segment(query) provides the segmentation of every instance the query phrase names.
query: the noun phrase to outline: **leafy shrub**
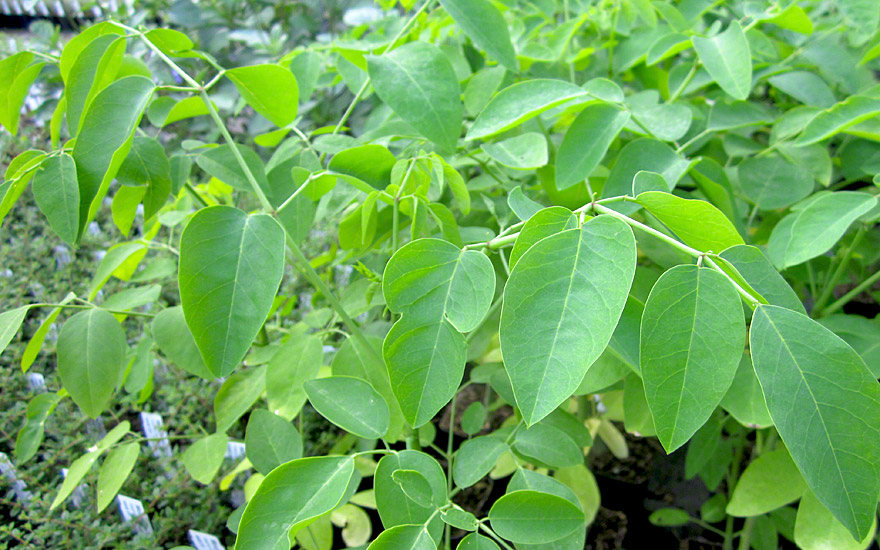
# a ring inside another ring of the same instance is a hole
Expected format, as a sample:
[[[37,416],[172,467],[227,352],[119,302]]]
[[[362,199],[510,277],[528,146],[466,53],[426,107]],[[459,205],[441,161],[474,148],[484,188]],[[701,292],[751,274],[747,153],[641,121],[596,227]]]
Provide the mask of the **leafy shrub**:
[[[775,548],[780,534],[803,548],[867,548],[875,536],[880,477],[880,326],[845,309],[877,283],[877,189],[880,95],[875,76],[880,6],[873,2],[648,2],[427,0],[408,16],[392,10],[341,38],[254,63],[227,68],[178,30],[135,28],[112,20],[91,27],[69,41],[60,54],[21,52],[1,62],[5,103],[0,122],[15,135],[23,97],[37,78],[61,79],[64,91],[50,122],[51,150],[25,150],[7,168],[0,214],[5,217],[28,186],[56,236],[76,248],[112,193],[109,210],[123,240],[108,250],[85,290],[50,303],[24,304],[0,314],[0,347],[5,347],[31,312],[46,309],[45,327],[67,313],[55,346],[61,390],[32,399],[14,452],[25,463],[39,448],[45,417],[69,398],[86,416],[151,398],[156,349],[181,373],[222,382],[213,400],[215,433],[196,436],[180,460],[194,480],[210,484],[220,470],[230,433],[244,437],[247,456],[232,472],[250,471],[247,500],[227,521],[239,549],[359,547],[397,549],[471,548],[582,548],[598,507],[598,490],[584,457],[598,442],[623,457],[626,443],[619,429],[656,438],[669,454],[687,445],[685,470],[715,492],[696,519],[684,510],[660,509],[650,516],[660,526],[699,522],[727,548]],[[75,461],[51,508],[59,506],[99,460],[97,509],[106,507],[139,460],[141,438],[123,421]],[[307,404],[346,433],[328,449],[303,449],[302,418]],[[311,97],[329,98],[342,86],[354,95],[341,117],[328,125]],[[485,478],[509,479],[505,492],[483,507],[464,497]],[[328,249],[304,250],[317,223],[337,236]],[[37,331],[21,358],[26,371],[45,334]],[[314,290],[306,301],[290,292],[300,274]],[[110,280],[130,281],[112,296],[98,297]],[[374,533],[369,510],[376,510],[383,530]],[[247,107],[254,118],[231,118]]]

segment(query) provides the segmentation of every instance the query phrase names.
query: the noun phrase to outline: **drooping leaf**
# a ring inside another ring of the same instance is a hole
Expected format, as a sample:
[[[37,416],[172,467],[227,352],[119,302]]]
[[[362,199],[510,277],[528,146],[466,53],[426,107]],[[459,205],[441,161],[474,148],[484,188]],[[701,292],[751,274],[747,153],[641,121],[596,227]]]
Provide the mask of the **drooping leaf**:
[[[880,97],[861,95],[853,95],[821,112],[810,121],[794,143],[799,146],[804,146],[824,140],[857,124],[880,115]]]
[[[763,390],[773,422],[811,490],[852,535],[861,540],[872,528],[880,486],[877,472],[880,468],[880,386],[859,356],[844,341],[805,315],[776,306],[761,306],[755,311],[750,332],[750,342],[755,370]]]
[[[381,56],[371,56],[367,58],[368,70],[372,84],[380,98],[399,116],[414,127],[423,135],[447,151],[454,151],[460,133],[463,113],[458,81],[450,61],[439,48],[426,42],[416,41],[395,49]]]
[[[370,384],[358,378],[343,376],[333,376],[309,381],[305,385],[305,390],[311,404],[321,415],[350,433],[366,439],[376,439],[384,436],[389,427],[390,415],[388,405]]]
[[[336,508],[344,496],[355,471],[353,456],[327,456],[305,458],[288,462],[276,468],[264,478],[242,514],[235,546],[235,550],[289,550],[288,535],[290,531]]]
[[[202,484],[209,484],[215,477],[222,463],[227,448],[228,438],[225,433],[216,433],[195,441],[182,455],[182,460],[187,471],[195,480]]]
[[[4,126],[14,137],[17,133],[22,108],[32,85],[39,75],[46,64],[42,62],[32,63],[35,54],[28,52],[20,52],[0,61],[0,125]]]
[[[246,451],[248,459],[261,474],[267,475],[275,468],[286,462],[301,458],[302,454],[302,441],[299,433],[290,422],[264,409],[257,409],[251,413],[248,422],[245,439]]]
[[[59,334],[57,345],[58,369],[63,385],[74,401],[87,416],[95,418],[108,407],[113,393],[122,380],[126,364],[127,343],[124,331],[113,315],[101,309],[94,308],[77,314],[65,322]]]
[[[37,205],[47,218],[51,227],[62,240],[72,247],[76,242],[79,229],[79,189],[76,176],[76,168],[73,158],[65,153],[45,159],[35,174],[32,184],[32,188]]]
[[[589,367],[602,352],[610,339],[625,304],[635,269],[635,241],[631,230],[623,222],[608,216],[600,216],[585,223],[581,229],[570,229],[543,239],[529,249],[517,263],[506,286],[500,325],[500,342],[505,364],[518,405],[527,424],[535,424],[551,412],[575,391]],[[594,261],[601,256],[602,262]]]
[[[657,218],[680,238],[685,244],[702,251],[720,252],[732,246],[745,244],[743,240],[731,222],[723,213],[708,202],[694,199],[685,199],[669,193],[654,191],[648,191],[638,195],[636,201]]]
[[[633,187],[633,179],[639,171],[649,171],[662,175],[671,191],[688,169],[689,163],[666,144],[660,141],[648,138],[641,138],[630,142],[625,145],[618,156],[611,170],[602,192],[603,197],[630,195]]]
[[[101,454],[101,450],[92,450],[76,459],[70,466],[58,493],[50,506],[50,510],[54,509],[64,501],[79,485],[83,478],[88,472]]]
[[[693,36],[692,42],[700,60],[711,76],[727,94],[736,99],[745,100],[750,95],[752,83],[752,56],[748,41],[738,21],[732,21],[725,31],[710,38]]]
[[[26,420],[18,432],[15,443],[15,459],[18,464],[23,464],[30,460],[37,452],[44,436],[44,424],[62,398],[57,393],[43,393],[35,396],[28,402],[26,410]]]
[[[214,400],[214,413],[218,433],[227,431],[233,424],[237,420],[246,413],[266,389],[266,373],[267,367],[262,366],[236,373],[228,378],[219,389]]]
[[[646,394],[660,442],[670,453],[686,442],[706,421],[724,396],[733,381],[745,342],[746,333],[742,307],[738,294],[730,282],[718,272],[692,265],[681,265],[668,270],[654,286],[646,304],[641,327],[641,368]]]
[[[128,153],[135,130],[153,93],[155,86],[151,79],[140,76],[127,76],[112,83],[97,94],[90,104],[72,151],[72,156],[76,166],[80,198],[79,221],[79,236],[93,218],[111,182]]]
[[[518,170],[532,170],[546,165],[548,161],[547,142],[543,134],[535,132],[529,132],[521,135],[505,139],[497,142],[483,144],[482,149],[486,154],[501,165]]]
[[[68,128],[72,138],[76,136],[84,121],[83,116],[97,93],[113,81],[121,66],[126,45],[126,41],[115,34],[105,34],[92,41],[87,45],[76,59],[67,78],[65,89],[65,94],[67,111],[66,115]]]
[[[721,401],[720,406],[731,414],[737,421],[746,426],[764,428],[772,425],[772,420],[769,413],[761,387],[754,370],[751,358],[748,354],[744,354],[737,369],[734,379],[727,393]]]
[[[243,358],[268,315],[283,273],[284,255],[284,231],[275,220],[264,214],[247,215],[242,211],[228,206],[214,206],[198,211],[186,226],[181,237],[179,279],[181,302],[187,324],[210,372],[217,377],[228,375]]]
[[[237,160],[230,145],[223,145],[210,148],[195,157],[196,164],[210,175],[238,190],[252,192],[253,188]],[[256,152],[252,149],[243,145],[236,145],[248,168],[260,187],[265,191],[269,186],[263,163]]]
[[[5,350],[9,343],[18,331],[27,313],[30,309],[30,306],[23,306],[18,308],[0,313],[0,355]]]
[[[730,516],[744,517],[761,515],[799,499],[807,489],[803,479],[787,450],[781,448],[763,454],[749,464],[738,480],[726,510]]]
[[[140,447],[139,442],[130,442],[111,450],[101,466],[99,473],[97,488],[97,513],[102,512],[112,502],[133,469],[139,455]]]
[[[490,0],[441,0],[441,4],[457,24],[474,43],[478,47],[486,51],[490,57],[499,62],[512,72],[518,71],[515,51],[512,44],[506,21],[502,15]]]
[[[140,136],[133,138],[131,150],[117,173],[117,179],[120,184],[131,186],[145,186],[145,192],[143,198],[144,210],[143,214],[144,220],[148,220],[162,208],[171,192],[172,188],[170,164],[163,147],[157,139]]]
[[[585,95],[585,91],[581,88],[562,80],[534,79],[516,84],[504,89],[493,98],[480,113],[466,135],[467,140],[486,138],[512,128],[552,108]]]
[[[355,178],[376,189],[385,189],[391,182],[391,174],[396,161],[395,157],[386,147],[376,144],[368,144],[340,151],[331,158],[328,169],[339,174]]]
[[[588,178],[599,164],[613,142],[630,117],[629,112],[612,105],[604,103],[596,103],[588,106],[579,114],[567,131],[559,148],[556,161],[556,187],[561,190],[566,189]]]
[[[575,441],[563,431],[551,425],[542,422],[527,428],[522,428],[517,431],[513,444],[514,449],[525,456],[537,460],[541,463],[558,468],[577,465],[583,463],[583,453]]]
[[[165,356],[175,365],[196,376],[206,379],[216,378],[208,369],[200,353],[190,330],[186,323],[181,306],[176,306],[160,311],[153,320],[151,327],[151,331],[156,344]]]
[[[840,191],[812,197],[800,208],[785,216],[774,228],[769,239],[768,252],[774,264],[781,269],[802,263],[825,253],[843,236],[851,224],[877,204],[877,198],[869,194],[860,192]]]
[[[226,71],[224,75],[233,82],[244,99],[253,109],[279,127],[287,126],[296,118],[299,98],[299,92],[296,79],[292,72],[278,65],[270,64],[263,64],[234,68]]]
[[[803,304],[791,287],[773,266],[762,251],[758,247],[743,245],[737,245],[724,250],[720,255],[722,259],[730,263],[742,276],[748,284],[771,304],[780,306],[806,314]]]

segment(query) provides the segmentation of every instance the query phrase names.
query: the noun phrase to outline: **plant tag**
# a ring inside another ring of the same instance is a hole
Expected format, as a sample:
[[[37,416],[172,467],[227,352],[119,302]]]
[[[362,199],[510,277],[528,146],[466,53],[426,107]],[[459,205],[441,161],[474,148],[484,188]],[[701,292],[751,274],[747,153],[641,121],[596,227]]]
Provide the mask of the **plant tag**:
[[[46,391],[46,387],[45,380],[43,375],[35,372],[31,372],[26,375],[27,380],[29,388],[37,393],[43,393]]]
[[[225,547],[220,542],[218,538],[209,534],[194,530],[189,530],[188,533],[189,538],[192,545],[196,550],[225,550]]]
[[[155,413],[141,412],[140,414],[142,429],[144,436],[152,440],[147,443],[152,450],[153,455],[157,457],[171,457],[172,451],[167,437],[167,433],[163,428],[163,421],[160,415]]]
[[[18,501],[29,501],[32,497],[32,493],[26,490],[26,485],[23,480],[18,479],[15,468],[13,464],[5,453],[0,452],[0,474],[1,474],[12,482],[14,492]]]
[[[225,454],[225,458],[236,460],[244,456],[245,454],[245,444],[240,442],[230,441],[227,445],[226,453]]]
[[[149,518],[146,516],[143,503],[139,500],[119,494],[117,497],[117,501],[120,513],[123,517],[123,521],[127,523],[134,520],[133,529],[139,534],[151,534],[153,531]]]

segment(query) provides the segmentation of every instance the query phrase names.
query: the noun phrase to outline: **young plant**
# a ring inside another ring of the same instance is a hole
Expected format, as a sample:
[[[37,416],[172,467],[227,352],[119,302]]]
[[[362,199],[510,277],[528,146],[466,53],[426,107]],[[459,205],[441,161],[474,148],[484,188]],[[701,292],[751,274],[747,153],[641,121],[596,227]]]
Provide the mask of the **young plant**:
[[[154,348],[193,376],[223,380],[214,400],[214,433],[196,437],[181,459],[193,478],[209,484],[220,469],[228,437],[246,415],[246,458],[230,475],[253,469],[247,503],[229,518],[237,549],[331,548],[335,524],[346,546],[380,549],[451,549],[469,549],[582,548],[598,507],[598,490],[585,460],[597,437],[613,450],[625,445],[612,420],[643,436],[656,436],[668,454],[687,445],[687,473],[722,491],[705,504],[702,520],[669,509],[653,515],[661,526],[696,520],[718,534],[724,548],[770,548],[780,532],[802,548],[867,548],[875,535],[880,479],[880,325],[839,311],[877,282],[878,187],[880,91],[876,84],[880,8],[869,2],[710,2],[425,0],[412,14],[356,28],[351,37],[289,53],[276,62],[225,68],[180,32],[105,21],[78,34],[57,56],[22,52],[2,61],[3,126],[15,134],[22,100],[40,74],[57,71],[65,86],[50,127],[52,149],[22,152],[7,168],[0,219],[28,186],[57,236],[75,247],[111,192],[113,221],[126,238],[143,208],[143,236],[114,245],[104,257],[86,294],[55,303],[24,304],[0,314],[0,349],[5,348],[29,312],[47,308],[46,327],[67,312],[55,349],[62,389],[39,400],[20,437],[36,452],[47,416],[68,395],[87,417],[96,418],[123,392],[149,399]],[[137,462],[139,440],[124,421],[72,465],[53,507],[63,502],[99,459],[98,508],[106,507]],[[347,433],[327,455],[303,457],[302,436],[292,422],[306,404]],[[355,94],[340,120],[328,127],[302,120],[298,106],[338,83]],[[264,154],[236,140],[218,105],[252,108]],[[317,309],[297,320],[280,286],[293,278],[289,263],[313,286]],[[508,480],[505,492],[484,508],[470,508],[456,495],[475,490],[485,477]],[[336,230],[338,244],[310,259],[304,249],[317,222]],[[215,128],[178,142],[167,127],[207,116]],[[110,277],[162,284],[137,287],[97,300]],[[337,289],[328,266],[353,266],[360,277]],[[372,534],[368,510],[375,509],[385,530]],[[154,314],[136,308],[155,301],[167,306]],[[446,431],[445,446],[434,444],[437,426]],[[322,350],[337,347],[327,367]]]

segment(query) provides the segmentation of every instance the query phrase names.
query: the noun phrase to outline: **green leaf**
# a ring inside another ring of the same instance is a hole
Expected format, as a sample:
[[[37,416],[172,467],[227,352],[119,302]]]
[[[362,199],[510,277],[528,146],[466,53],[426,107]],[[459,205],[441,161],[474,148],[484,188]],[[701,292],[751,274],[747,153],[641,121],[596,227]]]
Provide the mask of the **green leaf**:
[[[263,366],[236,373],[228,378],[220,388],[214,400],[214,411],[218,433],[227,431],[256,401],[266,388],[266,375],[267,367]]]
[[[630,107],[634,124],[630,125],[634,131],[652,136],[666,142],[680,140],[687,132],[693,120],[693,112],[683,104],[665,104],[643,105],[635,104]]]
[[[754,370],[751,358],[748,354],[744,354],[741,360],[730,388],[720,404],[723,409],[727,411],[739,422],[745,426],[763,428],[771,426],[772,422],[761,387]]]
[[[264,214],[248,215],[234,207],[212,206],[198,211],[183,230],[180,247],[179,288],[184,315],[207,367],[215,377],[225,376],[232,372],[245,355],[268,315],[283,274],[284,256],[284,231],[271,216]]]
[[[662,508],[651,513],[649,520],[652,524],[664,527],[673,527],[686,525],[690,520],[690,516],[686,511],[675,508]]]
[[[508,205],[517,217],[525,221],[530,218],[539,211],[543,209],[542,205],[526,196],[521,187],[516,187],[508,193],[507,201]]]
[[[512,72],[518,71],[515,51],[512,44],[506,21],[498,9],[488,0],[441,0],[441,5],[476,46],[486,51],[490,57],[499,62]]]
[[[497,500],[490,509],[488,516],[493,530],[500,536],[515,543],[538,544],[548,543],[560,539],[584,525],[584,513],[573,503],[559,496],[531,490],[524,490],[509,493]]]
[[[849,344],[862,358],[876,378],[880,378],[880,324],[873,322],[862,316],[838,314],[823,318],[818,320],[821,324],[836,334]]]
[[[773,422],[812,492],[855,537],[862,539],[872,529],[880,486],[877,474],[880,466],[880,386],[858,355],[839,337],[806,316],[777,306],[761,306],[755,312],[750,333],[750,342],[755,370],[762,387]]]
[[[609,175],[602,192],[603,197],[630,195],[633,187],[633,179],[639,171],[648,171],[662,175],[671,190],[688,170],[689,164],[687,160],[680,156],[666,144],[660,141],[648,138],[640,138],[626,144],[619,154]]]
[[[404,422],[403,414],[391,388],[388,371],[382,358],[366,347],[371,344],[376,349],[381,348],[381,339],[371,336],[367,336],[368,344],[363,343],[356,339],[349,338],[340,346],[333,358],[331,369],[334,376],[350,376],[367,381],[382,397],[390,409],[390,424],[384,439],[391,441],[397,440],[402,432]],[[314,355],[317,359],[316,363],[320,363],[322,355],[320,343],[318,341]]]
[[[587,526],[592,523],[600,507],[600,493],[595,478],[590,470],[583,463],[575,466],[559,469],[554,474],[554,478],[568,487],[575,495],[581,507],[585,514]]]
[[[471,486],[488,474],[495,465],[498,458],[509,449],[504,440],[498,437],[483,436],[470,439],[462,443],[457,452],[453,470],[453,478],[456,486],[463,488]]]
[[[323,416],[338,426],[353,434],[366,439],[376,439],[384,436],[389,427],[390,415],[388,406],[380,394],[367,382],[356,378],[344,376],[333,376],[309,381],[305,383],[305,390],[313,407]]]
[[[459,508],[450,508],[441,512],[441,519],[447,524],[458,529],[466,531],[477,531],[479,524],[477,518],[471,513]]]
[[[66,476],[58,493],[50,506],[51,511],[66,500],[66,499],[80,483],[84,476],[87,474],[102,452],[101,450],[92,450],[74,461],[69,468]]]
[[[582,88],[561,80],[541,79],[534,79],[518,83],[504,89],[494,97],[479,114],[466,135],[466,141],[489,137],[514,127],[552,108],[587,94]]]
[[[302,441],[299,433],[290,422],[266,410],[258,409],[251,413],[248,421],[245,439],[247,457],[260,474],[267,475],[275,468],[282,464],[302,457]]]
[[[78,185],[80,194],[79,233],[80,237],[87,224],[93,219],[113,179],[129,151],[135,130],[153,93],[155,86],[151,79],[140,76],[127,76],[112,83],[97,94],[88,107],[82,126],[73,147],[72,156],[76,164]]]
[[[854,539],[846,527],[832,515],[829,511],[811,492],[807,491],[799,505],[794,528],[794,540],[799,548],[803,550],[866,550],[873,544],[876,531],[876,516],[866,535],[858,540]]]
[[[392,472],[392,479],[400,488],[406,496],[420,506],[428,508],[434,506],[432,489],[426,478],[422,474],[415,470],[398,469]]]
[[[122,380],[126,364],[127,344],[124,331],[113,315],[103,310],[95,308],[77,314],[66,321],[61,329],[57,343],[58,369],[63,385],[74,401],[87,416],[95,418],[108,407],[113,393]]]
[[[469,435],[475,434],[481,431],[486,420],[486,406],[480,401],[475,401],[469,405],[462,415],[461,420],[461,426],[463,431]]]
[[[350,456],[328,456],[298,459],[281,465],[268,474],[262,481],[242,514],[235,546],[235,550],[288,550],[290,546],[288,539],[289,532],[334,509],[341,503],[354,473],[354,459]]]
[[[355,178],[376,189],[383,190],[391,183],[391,174],[396,161],[395,157],[385,146],[376,144],[370,144],[343,150],[332,157],[328,166],[329,171]]]
[[[437,542],[432,538],[427,525],[399,525],[382,532],[369,546],[367,550],[396,550],[405,548],[409,550],[436,550],[437,546]]]
[[[569,209],[559,206],[552,206],[537,212],[527,219],[525,224],[520,231],[510,255],[509,263],[512,270],[524,253],[536,243],[542,239],[568,229],[574,229],[577,225],[577,218]]]
[[[802,313],[806,313],[802,303],[792,288],[773,266],[761,250],[757,247],[744,245],[737,245],[724,250],[720,255],[722,259],[730,263],[753,289],[766,299],[770,304],[777,305]]]
[[[97,512],[100,513],[112,502],[133,469],[139,455],[140,447],[138,442],[130,442],[112,450],[104,461],[100,468],[97,489]]]
[[[460,134],[463,115],[459,84],[451,63],[439,48],[426,42],[416,41],[402,46],[380,56],[367,57],[368,70],[372,84],[378,95],[398,116],[444,150],[453,152]]]
[[[123,185],[136,186],[146,186],[144,198],[144,220],[149,220],[163,207],[172,189],[170,164],[163,147],[157,139],[139,136],[133,139],[131,150],[117,173],[117,181]]]
[[[718,405],[733,381],[745,342],[746,333],[742,306],[738,295],[732,284],[721,273],[692,265],[680,265],[664,273],[654,286],[645,306],[641,328],[641,369],[648,403],[660,441],[669,454],[683,445],[706,421]]]
[[[725,31],[711,38],[693,37],[692,42],[700,60],[710,75],[726,93],[736,99],[743,100],[747,99],[750,94],[752,83],[752,57],[749,45],[744,32],[738,21],[733,20]]]
[[[47,218],[51,227],[62,240],[71,246],[75,245],[79,229],[79,191],[76,175],[76,166],[73,159],[69,154],[63,154],[47,158],[36,171],[32,184],[32,188],[37,205]]]
[[[658,219],[672,231],[686,244],[701,251],[720,252],[732,246],[745,244],[743,240],[731,222],[723,213],[708,202],[695,199],[689,200],[665,192],[649,191],[638,195],[636,201]]]
[[[496,142],[483,144],[481,148],[487,155],[501,165],[518,170],[530,170],[538,168],[547,164],[548,160],[547,141],[543,134],[535,132],[528,132],[521,135],[512,137]]]
[[[28,403],[26,409],[26,417],[24,425],[20,428],[15,441],[14,456],[18,464],[23,464],[30,460],[37,452],[44,436],[44,424],[62,398],[57,393],[43,393],[35,396]]]
[[[583,463],[584,458],[581,449],[574,440],[561,430],[546,423],[539,423],[527,428],[522,428],[517,431],[513,444],[515,450],[528,458],[535,459],[541,463],[558,468],[577,465]]]
[[[737,482],[732,496],[726,510],[730,516],[744,517],[761,515],[797,500],[803,495],[807,488],[801,475],[786,449],[782,448],[762,454],[749,464]]]
[[[84,30],[70,40],[64,47],[59,64],[59,70],[65,82],[67,82],[72,67],[78,57],[85,47],[98,37],[108,34],[123,35],[125,31],[112,22],[101,22]]]
[[[85,120],[83,116],[96,94],[114,80],[121,66],[126,45],[125,39],[113,34],[107,34],[96,38],[87,45],[76,59],[67,78],[65,92],[67,111],[67,124],[71,137],[76,137]]]
[[[500,550],[497,544],[492,539],[476,533],[472,533],[463,538],[459,543],[457,547],[458,550]]]
[[[491,261],[481,252],[462,250],[448,242],[436,239],[419,239],[406,245],[396,252],[387,265],[383,277],[383,294],[390,310],[404,314],[384,339],[383,352],[388,368],[391,384],[405,417],[415,427],[419,427],[431,419],[451,398],[458,386],[463,374],[466,347],[462,333],[475,329],[489,309],[494,292],[495,276]]]
[[[877,116],[880,112],[880,97],[861,95],[853,95],[823,111],[810,120],[796,141],[794,145],[803,146],[822,141],[839,133],[859,123]]]
[[[193,375],[206,379],[214,379],[215,377],[207,368],[185,320],[182,307],[176,306],[160,311],[153,320],[151,327],[151,332],[157,346],[172,363]]]
[[[279,127],[287,126],[296,119],[299,97],[299,93],[296,79],[292,72],[278,65],[270,64],[264,64],[228,69],[225,74],[234,84],[245,101],[257,112]]]
[[[629,112],[605,103],[595,103],[589,105],[581,112],[568,129],[559,147],[556,160],[556,187],[561,191],[586,180],[598,166],[619,133],[629,120],[630,116]]]
[[[4,312],[0,316],[0,355],[5,349],[18,331],[25,317],[31,306],[28,305]]]
[[[253,189],[245,173],[239,164],[230,145],[223,145],[210,148],[195,157],[196,164],[210,175],[238,190],[252,193]],[[246,164],[262,190],[268,189],[269,185],[264,166],[258,154],[252,149],[243,145],[236,145]]]
[[[828,85],[822,78],[814,73],[806,71],[791,71],[768,78],[769,83],[776,88],[789,95],[806,105],[824,108],[828,108],[834,105],[835,97]]]
[[[774,228],[769,239],[768,249],[769,255],[775,265],[781,269],[802,263],[823,254],[832,248],[845,233],[851,224],[877,205],[877,198],[866,193],[858,192],[840,191],[812,197],[805,202],[802,207],[784,217]]]
[[[428,481],[433,493],[433,502],[446,502],[446,478],[440,465],[430,456],[419,451],[407,450],[385,456],[380,460],[374,476],[374,485],[376,504],[383,526],[387,529],[400,525],[415,524],[422,524],[432,517],[436,508],[422,506],[408,497],[393,479],[392,474],[398,470],[416,470]],[[429,531],[435,540],[439,540],[443,524],[439,517],[435,516],[429,525]]]
[[[195,441],[182,455],[182,460],[187,472],[197,481],[202,484],[207,485],[213,480],[222,464],[229,439],[225,433],[216,433]]]
[[[762,157],[752,157],[742,162],[737,168],[740,184],[747,197],[761,210],[771,210],[788,207],[810,195],[815,186],[812,175],[801,165],[794,164],[778,155],[770,155]]]
[[[606,347],[623,310],[635,270],[636,249],[634,236],[626,224],[610,216],[600,216],[585,223],[581,229],[570,229],[539,241],[523,255],[512,272],[505,289],[500,325],[501,348],[517,404],[527,425],[535,424],[550,413],[576,390],[588,369]]]
[[[314,335],[293,334],[277,351],[268,364],[266,374],[266,388],[268,407],[274,413],[288,421],[293,419],[300,411],[307,398],[303,385],[308,381],[316,378],[323,361],[322,341]]]
[[[35,55],[29,52],[21,52],[0,61],[0,122],[13,136],[17,135],[21,111],[27,96],[33,83],[37,78],[46,64],[42,62],[31,64]]]

